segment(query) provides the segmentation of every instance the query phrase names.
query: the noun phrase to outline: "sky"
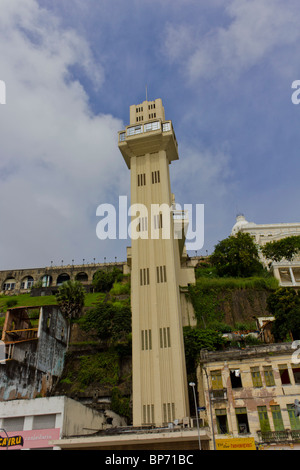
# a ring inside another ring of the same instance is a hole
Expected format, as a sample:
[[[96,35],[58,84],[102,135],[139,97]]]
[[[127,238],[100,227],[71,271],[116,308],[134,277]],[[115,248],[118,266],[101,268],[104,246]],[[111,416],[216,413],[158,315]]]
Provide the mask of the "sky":
[[[204,245],[196,254],[210,254],[219,241],[229,236],[238,213],[243,213],[248,221],[259,223],[300,222],[299,206],[300,194],[300,106],[292,102],[292,83],[300,78],[300,57],[298,50],[300,35],[300,3],[296,0],[138,0],[0,0],[0,78],[6,85],[6,101],[0,107],[0,270],[98,262],[124,261],[130,240],[100,240],[95,231],[100,218],[95,214],[100,204],[113,204],[118,208],[119,195],[130,196],[130,174],[118,148],[118,131],[129,125],[129,106],[145,100],[147,87],[148,100],[162,99],[167,120],[172,120],[179,147],[179,160],[170,165],[171,187],[178,204],[204,204]]]

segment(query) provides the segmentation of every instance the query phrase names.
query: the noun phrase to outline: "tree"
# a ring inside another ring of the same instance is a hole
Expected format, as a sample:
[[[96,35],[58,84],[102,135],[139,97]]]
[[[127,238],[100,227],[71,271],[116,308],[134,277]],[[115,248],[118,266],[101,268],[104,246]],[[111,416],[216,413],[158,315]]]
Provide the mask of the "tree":
[[[56,295],[58,305],[61,311],[66,318],[70,319],[78,317],[81,312],[84,305],[85,291],[82,285],[79,281],[72,281],[70,280],[65,282],[60,286],[57,294]]]
[[[268,259],[278,262],[284,258],[290,262],[296,254],[299,254],[300,250],[300,236],[290,236],[279,240],[266,243],[261,249],[264,256]]]
[[[188,326],[183,328],[184,342],[185,352],[187,371],[189,373],[194,373],[200,358],[200,350],[203,349],[211,350],[211,351],[219,349],[225,344],[225,340],[223,339],[221,334],[216,331],[209,329],[201,330],[197,328],[193,328]]]
[[[93,329],[95,329],[98,337],[103,340],[108,340],[114,343],[123,341],[127,338],[129,333],[131,333],[131,310],[129,305],[117,305],[110,302],[99,302],[97,306],[86,314],[82,328],[86,331]]]
[[[274,293],[270,294],[267,300],[267,309],[275,318],[272,327],[272,332],[276,341],[283,341],[288,338],[291,339],[290,333],[294,339],[300,338],[300,298],[296,290],[292,288],[279,288]]]
[[[247,233],[238,232],[236,235],[232,235],[218,243],[215,247],[214,253],[211,255],[210,260],[212,264],[216,269],[219,276],[242,277],[249,277],[261,273],[264,269],[259,260],[259,253],[253,237]]]
[[[95,273],[93,280],[93,285],[95,292],[108,292],[112,287],[115,281],[121,278],[122,276],[122,272],[118,269],[114,268],[112,271],[108,271],[100,270]]]

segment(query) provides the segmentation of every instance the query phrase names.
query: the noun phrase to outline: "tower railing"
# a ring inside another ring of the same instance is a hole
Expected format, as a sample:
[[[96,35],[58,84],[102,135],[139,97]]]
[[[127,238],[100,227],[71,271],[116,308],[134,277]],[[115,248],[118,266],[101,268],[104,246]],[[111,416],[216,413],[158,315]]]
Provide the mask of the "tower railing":
[[[176,140],[175,134],[173,128],[171,121],[161,122],[160,120],[151,121],[143,124],[137,124],[126,127],[126,130],[119,132],[119,142],[123,142],[127,139],[125,138],[146,133],[159,130],[162,130],[162,132],[167,132],[172,131]]]

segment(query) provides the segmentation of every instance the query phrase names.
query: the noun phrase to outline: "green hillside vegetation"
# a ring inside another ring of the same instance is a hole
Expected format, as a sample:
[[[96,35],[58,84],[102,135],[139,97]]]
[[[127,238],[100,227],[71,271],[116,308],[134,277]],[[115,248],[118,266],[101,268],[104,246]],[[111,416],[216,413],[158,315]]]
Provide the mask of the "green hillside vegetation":
[[[234,329],[253,329],[253,317],[256,312],[262,316],[266,306],[265,300],[269,293],[278,288],[278,281],[268,273],[263,271],[261,276],[254,276],[246,278],[222,277],[218,276],[216,269],[210,265],[205,264],[195,269],[196,283],[188,287],[188,293],[193,305],[197,322],[197,327],[202,328],[211,328],[223,333],[231,331]]]

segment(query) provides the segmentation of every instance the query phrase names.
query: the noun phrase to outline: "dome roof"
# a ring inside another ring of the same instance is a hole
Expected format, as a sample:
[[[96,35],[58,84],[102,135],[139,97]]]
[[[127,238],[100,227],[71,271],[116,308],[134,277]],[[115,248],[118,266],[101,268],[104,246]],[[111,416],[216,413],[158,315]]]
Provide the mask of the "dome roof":
[[[244,226],[249,225],[249,223],[245,218],[243,214],[238,214],[236,218],[236,222],[232,229],[231,234],[234,235],[244,227]],[[253,223],[250,224],[253,225]]]

